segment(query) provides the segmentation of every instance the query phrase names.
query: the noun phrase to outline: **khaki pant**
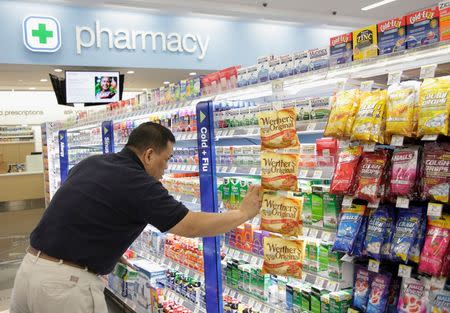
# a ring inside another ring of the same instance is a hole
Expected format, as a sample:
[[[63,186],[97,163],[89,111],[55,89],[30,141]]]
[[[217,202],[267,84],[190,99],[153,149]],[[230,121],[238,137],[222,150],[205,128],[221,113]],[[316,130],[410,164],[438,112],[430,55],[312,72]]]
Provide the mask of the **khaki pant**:
[[[103,292],[105,287],[103,281],[95,275],[86,271],[40,258],[31,254],[27,253],[16,275],[11,301],[10,313],[108,313]]]

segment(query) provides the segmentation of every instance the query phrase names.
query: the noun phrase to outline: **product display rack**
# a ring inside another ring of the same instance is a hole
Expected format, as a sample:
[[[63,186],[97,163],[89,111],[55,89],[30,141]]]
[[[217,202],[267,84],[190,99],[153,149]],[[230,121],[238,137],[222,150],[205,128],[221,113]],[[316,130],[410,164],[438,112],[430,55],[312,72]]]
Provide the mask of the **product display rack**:
[[[34,132],[32,128],[28,126],[4,126],[0,127],[0,143],[21,143],[34,142]]]
[[[57,127],[51,129],[51,133],[67,130],[70,134],[71,128],[88,126],[94,124],[99,128],[103,121],[112,121],[114,137],[114,151],[119,151],[125,142],[126,134],[119,135],[121,128],[115,126],[128,120],[134,122],[129,131],[143,121],[154,120],[154,116],[197,106],[197,123],[204,118],[209,119],[209,128],[213,152],[209,152],[209,164],[218,163],[207,178],[216,180],[211,186],[221,183],[224,176],[260,176],[260,167],[256,165],[237,165],[218,162],[217,148],[233,146],[259,146],[259,128],[255,125],[212,128],[219,125],[221,111],[213,112],[214,108],[220,107],[221,103],[237,101],[251,101],[257,104],[250,108],[226,110],[224,114],[247,110],[251,114],[260,111],[292,106],[292,100],[307,101],[309,97],[326,98],[338,90],[354,88],[363,82],[371,80],[380,85],[384,85],[392,73],[402,71],[404,79],[419,78],[421,67],[433,64],[437,64],[436,73],[445,73],[450,64],[450,44],[438,44],[430,47],[422,47],[376,58],[352,63],[281,79],[276,82],[262,83],[190,101],[173,103],[165,106],[152,107],[143,101],[141,96],[135,100],[135,105],[127,112],[100,112],[84,121],[60,123]],[[262,257],[222,243],[216,237],[208,249],[215,246],[214,251],[209,250],[210,255],[205,256],[205,286],[207,297],[206,307],[213,308],[207,312],[221,312],[217,305],[221,303],[223,287],[223,294],[234,298],[261,312],[284,312],[289,311],[281,301],[270,302],[261,300],[246,292],[227,286],[222,278],[226,275],[222,270],[226,265],[226,260],[235,259],[246,262],[255,267],[261,267]],[[353,286],[353,265],[350,257],[342,265],[350,270],[340,279],[331,278],[324,271],[316,272],[305,269],[302,281],[334,291]],[[200,168],[200,181],[204,168],[201,159],[201,133],[189,132],[174,132],[179,148],[198,148],[200,164],[170,163],[168,173],[198,173]],[[321,137],[326,125],[326,119],[319,120],[297,121],[297,131],[301,144],[311,144]],[[332,179],[334,166],[299,167],[299,179],[319,181],[326,184]],[[333,242],[336,235],[336,230],[310,225],[304,225],[303,239],[312,242]],[[214,207],[214,201],[218,201],[217,196],[205,199],[206,192],[201,192],[202,197],[198,198],[192,195],[174,194],[175,198],[181,201],[195,205],[198,210],[200,202],[202,207]],[[139,257],[161,263],[161,255],[135,251]],[[217,245],[221,246],[225,257],[220,268],[209,268],[210,263],[217,267],[219,252]],[[168,268],[182,269],[176,262],[163,260]],[[179,301],[184,301],[181,296],[170,296]],[[208,190],[217,195],[219,190]],[[189,274],[190,269],[184,269],[184,274]],[[347,196],[342,205],[349,201]],[[47,129],[47,141],[50,136]],[[52,175],[49,170],[49,180]],[[257,218],[254,224],[258,224]]]

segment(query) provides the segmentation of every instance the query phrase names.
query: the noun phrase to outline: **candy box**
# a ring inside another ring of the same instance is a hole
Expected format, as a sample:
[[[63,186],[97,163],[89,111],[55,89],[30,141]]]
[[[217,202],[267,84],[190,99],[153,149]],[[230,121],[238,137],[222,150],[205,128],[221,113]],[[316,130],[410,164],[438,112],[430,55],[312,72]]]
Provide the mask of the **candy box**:
[[[321,298],[322,296],[329,293],[329,291],[325,290],[326,289],[320,287],[312,286],[311,289],[311,312],[314,313],[320,313],[322,312],[321,305],[322,307]]]
[[[321,295],[320,299],[321,303],[321,313],[330,313],[330,296],[327,292],[326,294]]]
[[[294,59],[292,54],[288,54],[279,57],[280,61],[280,63],[278,73],[279,78],[283,78],[294,74]]]
[[[353,35],[350,31],[350,33],[344,34],[334,37],[330,38],[330,66],[335,66],[333,65],[348,63],[352,61],[353,53]]]
[[[253,242],[254,238],[253,237],[253,225],[249,223],[245,223],[244,226],[244,238],[245,242],[244,243],[243,250],[247,251],[248,252],[252,252]]]
[[[341,290],[343,291],[334,292],[330,293],[330,312],[342,313],[347,312],[347,311],[350,306],[352,298],[352,291],[350,290]]]
[[[240,250],[242,250],[244,249],[245,241],[245,232],[243,226],[239,226],[235,229],[236,233],[236,248]]]
[[[440,40],[442,41],[449,40],[450,38],[450,1],[446,0],[448,1],[443,1],[439,3],[440,26]]]
[[[407,47],[408,49],[416,47],[435,43],[439,41],[439,10],[438,5],[430,8],[418,11],[407,15],[406,20]]]
[[[377,25],[375,24],[353,31],[353,60],[360,60],[375,57],[378,55],[377,40]]]
[[[381,55],[406,50],[406,28],[405,30],[406,23],[406,19],[403,15],[403,17],[394,18],[377,24],[378,32],[378,42],[379,54]]]
[[[271,80],[275,80],[279,78],[279,74],[281,62],[279,58],[277,57],[275,57],[269,61],[269,79]]]
[[[247,68],[239,68],[237,72],[237,87],[244,87],[248,85],[249,84],[247,76]]]
[[[302,310],[307,311],[309,312],[311,309],[311,287],[307,286],[303,287],[301,292],[302,294]]]
[[[246,80],[248,83],[248,85],[257,84],[258,82],[258,66],[252,66],[247,68]]]
[[[317,49],[319,48],[308,50],[309,67],[309,70],[312,71],[321,69],[329,67],[329,48],[327,47],[328,48]]]
[[[311,112],[311,120],[327,120],[330,114],[330,109],[331,109],[330,105],[329,100],[328,98],[314,98],[310,100]]]
[[[302,51],[304,52],[298,52],[293,54],[293,73],[294,75],[307,72],[309,71],[309,60],[307,51]]]
[[[293,291],[293,313],[301,313],[302,303],[302,299],[301,286],[294,286]]]
[[[269,80],[270,76],[269,77],[270,67],[269,63],[273,58],[273,56],[265,56],[257,59],[258,80],[258,82],[265,82]]]

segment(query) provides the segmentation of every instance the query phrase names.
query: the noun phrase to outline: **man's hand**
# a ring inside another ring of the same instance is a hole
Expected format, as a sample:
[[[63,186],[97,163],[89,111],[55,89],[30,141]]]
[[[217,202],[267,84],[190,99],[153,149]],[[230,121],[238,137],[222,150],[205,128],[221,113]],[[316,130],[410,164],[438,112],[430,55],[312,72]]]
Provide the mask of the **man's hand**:
[[[119,260],[119,263],[123,263],[122,264],[131,268],[134,270],[137,270],[123,255]]]
[[[246,195],[242,201],[239,208],[240,211],[246,214],[247,218],[247,220],[249,220],[256,216],[260,211],[262,203],[262,198],[263,194],[260,186],[258,185],[250,185],[248,191]]]

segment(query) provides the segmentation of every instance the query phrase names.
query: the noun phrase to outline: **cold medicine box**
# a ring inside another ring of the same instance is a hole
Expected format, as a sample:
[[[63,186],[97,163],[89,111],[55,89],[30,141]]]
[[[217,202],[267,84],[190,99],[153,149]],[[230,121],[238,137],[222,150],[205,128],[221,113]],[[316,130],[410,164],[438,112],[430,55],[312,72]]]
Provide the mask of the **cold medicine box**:
[[[330,38],[330,66],[335,66],[333,65],[348,63],[352,61],[353,53],[353,33],[344,34],[334,37]]]
[[[439,3],[439,7],[440,29],[440,39],[441,41],[450,40],[450,0],[446,1],[443,1]]]
[[[392,18],[394,19],[387,20],[378,24],[378,42],[379,54],[381,55],[406,50],[406,18],[404,17]]]
[[[408,49],[438,42],[439,40],[439,12],[438,5],[430,8],[415,12],[406,16],[407,44]]]
[[[353,60],[359,60],[366,59],[375,57],[378,55],[377,36],[377,25],[375,24],[370,26],[360,29],[353,32]]]

